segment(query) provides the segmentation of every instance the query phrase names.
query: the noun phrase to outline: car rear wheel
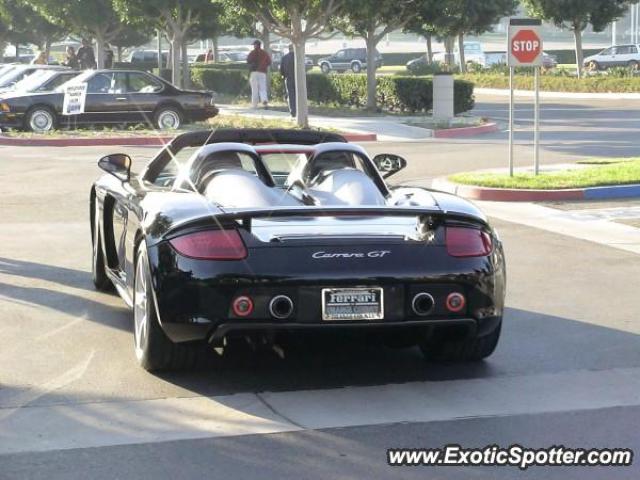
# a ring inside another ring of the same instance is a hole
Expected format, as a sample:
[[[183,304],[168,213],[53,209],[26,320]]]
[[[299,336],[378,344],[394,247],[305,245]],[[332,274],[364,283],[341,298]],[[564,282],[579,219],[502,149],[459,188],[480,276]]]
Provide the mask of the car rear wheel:
[[[36,107],[30,110],[26,115],[25,124],[26,129],[36,132],[48,132],[55,129],[56,123],[56,115],[50,108],[42,106],[43,107]]]
[[[105,261],[103,252],[101,236],[99,228],[99,208],[96,203],[94,214],[92,252],[92,278],[95,288],[100,291],[108,291],[112,289],[113,285],[106,273]]]
[[[628,66],[631,70],[636,71],[638,70],[639,64],[637,61],[633,60],[628,63]]]
[[[134,348],[136,357],[140,365],[147,371],[153,371],[187,369],[194,367],[198,360],[199,349],[194,344],[175,344],[167,337],[160,325],[155,307],[146,244],[143,240],[138,247],[135,266],[134,291]]]
[[[446,330],[436,331],[430,336],[420,342],[419,346],[426,360],[438,362],[460,362],[479,361],[491,355],[497,346],[500,337],[502,320],[500,322],[496,328],[488,334],[481,336],[475,336],[470,338],[460,335],[461,332],[451,331]]]
[[[591,71],[596,71],[600,70],[600,66],[599,66],[598,62],[594,61],[590,61],[588,64],[588,69]]]
[[[331,68],[328,63],[322,63],[320,66],[322,72],[326,74],[328,74],[331,70]]]
[[[157,128],[163,130],[174,130],[179,128],[182,124],[182,115],[180,111],[175,107],[160,107],[155,115],[155,123]]]
[[[354,73],[359,73],[362,71],[362,67],[361,63],[357,62],[353,62],[351,65],[351,69],[353,72]]]

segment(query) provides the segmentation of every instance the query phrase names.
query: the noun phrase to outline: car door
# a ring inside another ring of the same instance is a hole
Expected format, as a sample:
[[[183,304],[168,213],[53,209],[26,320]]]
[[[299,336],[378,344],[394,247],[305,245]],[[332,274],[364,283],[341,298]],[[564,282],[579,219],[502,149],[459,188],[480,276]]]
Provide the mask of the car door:
[[[337,52],[331,62],[334,69],[339,70],[343,70],[349,67],[347,60],[348,53],[349,49],[344,49]]]
[[[97,72],[87,80],[87,94],[85,104],[85,113],[80,115],[78,120],[84,123],[98,124],[123,122],[126,115],[126,106],[127,100],[125,87],[126,83],[126,78],[122,73],[104,72]]]
[[[627,66],[629,62],[632,58],[631,53],[631,46],[626,45],[626,46],[617,47],[617,66]]]
[[[612,56],[615,47],[611,47],[600,52],[595,58],[595,60],[601,67],[608,67],[612,66],[611,63],[613,61]]]
[[[127,72],[127,92],[128,100],[131,111],[131,117],[133,121],[142,122],[148,122],[153,120],[153,114],[160,98],[160,95],[164,89],[164,85],[156,79],[149,75],[142,72]]]

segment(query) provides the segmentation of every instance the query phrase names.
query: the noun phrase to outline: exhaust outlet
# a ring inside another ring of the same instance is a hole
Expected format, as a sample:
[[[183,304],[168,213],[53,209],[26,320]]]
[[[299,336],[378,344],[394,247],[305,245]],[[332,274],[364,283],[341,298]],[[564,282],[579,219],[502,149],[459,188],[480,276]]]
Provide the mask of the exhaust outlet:
[[[435,303],[433,298],[430,294],[425,292],[422,292],[415,295],[412,301],[412,309],[415,314],[419,316],[425,316],[431,313],[434,307]]]
[[[272,298],[269,304],[269,311],[272,317],[282,320],[288,318],[292,314],[293,310],[293,302],[288,296],[284,295],[279,295]]]

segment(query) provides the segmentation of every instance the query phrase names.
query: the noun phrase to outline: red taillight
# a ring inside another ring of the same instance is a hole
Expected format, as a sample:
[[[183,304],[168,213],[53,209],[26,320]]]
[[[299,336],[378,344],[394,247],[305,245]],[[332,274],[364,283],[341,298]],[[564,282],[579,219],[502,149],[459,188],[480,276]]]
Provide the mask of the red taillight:
[[[232,308],[233,312],[236,316],[243,317],[250,315],[253,311],[254,306],[253,302],[251,298],[247,296],[240,296],[235,299],[232,304]]]
[[[454,313],[461,312],[464,308],[466,304],[465,296],[457,292],[453,292],[448,295],[446,299],[446,306],[448,310]]]
[[[446,245],[448,254],[455,257],[467,257],[486,256],[492,251],[492,241],[490,236],[485,232],[478,229],[462,227],[446,227]]]
[[[177,252],[185,256],[198,259],[219,260],[238,260],[246,258],[247,254],[246,248],[239,234],[236,230],[208,230],[189,234],[171,239],[170,242]]]

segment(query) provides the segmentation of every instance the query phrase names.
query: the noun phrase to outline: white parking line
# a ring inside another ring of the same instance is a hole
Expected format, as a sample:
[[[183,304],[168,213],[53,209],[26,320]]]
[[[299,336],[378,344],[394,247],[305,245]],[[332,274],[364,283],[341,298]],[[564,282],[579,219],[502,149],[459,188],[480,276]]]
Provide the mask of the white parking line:
[[[609,221],[606,216],[590,216],[585,212],[565,211],[542,206],[537,204],[516,202],[477,202],[484,212],[491,217],[548,231],[605,245],[622,250],[640,254],[640,229]]]
[[[334,389],[268,393],[257,395],[248,393],[216,397],[167,398],[137,401],[118,401],[94,403],[69,402],[65,404],[4,409],[0,424],[0,454],[166,441],[171,440],[273,433],[309,429],[371,425],[401,422],[431,422],[473,417],[502,416],[597,409],[618,406],[640,406],[640,368],[600,370],[566,371],[560,373],[430,382],[420,382]]]

